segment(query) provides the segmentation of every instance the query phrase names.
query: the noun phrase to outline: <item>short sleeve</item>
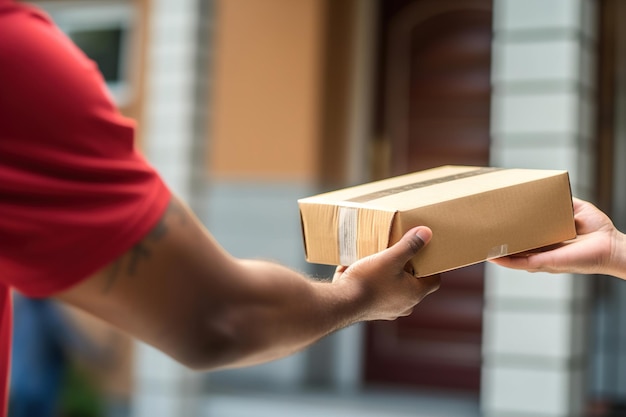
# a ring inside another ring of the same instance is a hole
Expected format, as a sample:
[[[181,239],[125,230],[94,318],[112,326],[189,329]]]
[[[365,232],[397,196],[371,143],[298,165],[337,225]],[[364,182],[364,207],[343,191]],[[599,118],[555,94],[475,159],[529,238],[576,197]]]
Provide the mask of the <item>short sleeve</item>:
[[[30,296],[47,296],[72,286],[120,256],[145,236],[161,217],[169,201],[170,192],[157,173],[134,147],[135,126],[133,122],[120,114],[108,94],[103,80],[95,64],[91,61],[42,14],[31,8],[18,6],[7,10],[0,9],[0,281]]]

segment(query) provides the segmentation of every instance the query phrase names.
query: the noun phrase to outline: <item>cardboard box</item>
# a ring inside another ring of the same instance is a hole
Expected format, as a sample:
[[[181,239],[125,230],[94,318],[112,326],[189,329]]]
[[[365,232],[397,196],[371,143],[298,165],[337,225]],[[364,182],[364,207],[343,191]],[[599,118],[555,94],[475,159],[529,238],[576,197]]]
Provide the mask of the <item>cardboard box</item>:
[[[569,179],[567,171],[518,169],[504,169],[489,167],[445,166],[344,189],[298,200],[301,216],[307,262],[335,265],[348,265],[363,257],[376,253],[395,243],[412,227],[422,225],[430,227],[434,233],[432,241],[411,260],[416,276],[428,276],[498,257],[538,248],[571,239],[576,236]]]

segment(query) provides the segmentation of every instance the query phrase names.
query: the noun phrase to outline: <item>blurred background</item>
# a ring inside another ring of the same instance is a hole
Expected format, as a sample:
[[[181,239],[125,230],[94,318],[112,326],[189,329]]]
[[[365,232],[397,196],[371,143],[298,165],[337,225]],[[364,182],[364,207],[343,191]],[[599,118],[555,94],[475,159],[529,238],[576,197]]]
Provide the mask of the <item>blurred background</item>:
[[[174,191],[187,200],[218,241],[235,256],[273,259],[318,278],[328,276],[329,268],[305,263],[297,199],[320,192],[444,164],[452,164],[569,170],[574,195],[594,201],[613,218],[619,228],[626,230],[626,60],[625,2],[614,0],[40,0],[33,3],[47,11],[60,27],[99,65],[121,110],[139,123],[138,144]],[[290,415],[305,417],[327,416],[584,417],[622,416],[626,397],[626,284],[611,277],[551,276],[506,270],[490,265],[478,265],[444,274],[442,288],[418,306],[412,316],[389,323],[377,322],[349,327],[290,357],[263,366],[215,373],[190,373],[163,355],[78,312],[61,307],[56,324],[42,324],[33,305],[15,314],[26,334],[15,341],[17,351],[32,343],[27,330],[45,326],[62,326],[47,351],[59,377],[40,390],[60,400],[58,416],[157,417],[164,416],[235,417]],[[14,386],[22,386],[17,369],[25,369],[31,380],[43,380],[46,372],[24,353],[14,363]],[[18,416],[19,397],[13,397],[12,414]]]

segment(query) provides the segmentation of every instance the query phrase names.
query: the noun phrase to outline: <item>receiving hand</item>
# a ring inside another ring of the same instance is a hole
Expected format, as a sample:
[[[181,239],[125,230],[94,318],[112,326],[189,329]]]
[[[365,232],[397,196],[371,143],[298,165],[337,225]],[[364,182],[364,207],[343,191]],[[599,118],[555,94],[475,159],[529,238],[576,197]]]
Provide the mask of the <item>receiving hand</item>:
[[[596,274],[594,273],[608,274],[626,278],[626,270],[624,260],[624,253],[626,249],[626,240],[623,234],[616,229],[609,217],[589,202],[574,198],[574,215],[577,233],[576,238],[544,251],[536,253],[531,252],[494,259],[490,262],[509,268],[526,270],[532,272],[569,273]]]

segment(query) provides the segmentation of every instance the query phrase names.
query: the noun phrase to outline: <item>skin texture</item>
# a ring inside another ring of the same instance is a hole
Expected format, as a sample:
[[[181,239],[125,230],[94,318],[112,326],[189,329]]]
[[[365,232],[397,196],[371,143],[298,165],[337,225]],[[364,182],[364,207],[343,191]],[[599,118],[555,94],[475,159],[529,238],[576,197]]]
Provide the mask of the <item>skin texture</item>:
[[[225,252],[181,201],[174,197],[162,219],[146,237],[124,255],[78,285],[59,295],[60,299],[95,315],[159,349],[191,368],[202,370],[252,365],[276,359],[296,352],[329,333],[357,322],[371,320],[392,320],[411,313],[416,304],[439,287],[439,276],[417,279],[405,270],[406,263],[432,238],[432,231],[426,227],[413,228],[396,244],[387,250],[363,259],[349,267],[338,267],[331,282],[315,282],[287,268],[271,262],[237,259]]]
[[[532,272],[599,274],[612,275],[626,280],[626,236],[616,229],[609,217],[589,202],[573,198],[574,213],[577,235],[575,239],[537,253],[528,253],[495,259],[490,262],[509,268],[526,270]]]

